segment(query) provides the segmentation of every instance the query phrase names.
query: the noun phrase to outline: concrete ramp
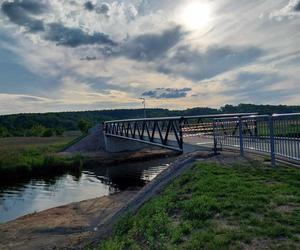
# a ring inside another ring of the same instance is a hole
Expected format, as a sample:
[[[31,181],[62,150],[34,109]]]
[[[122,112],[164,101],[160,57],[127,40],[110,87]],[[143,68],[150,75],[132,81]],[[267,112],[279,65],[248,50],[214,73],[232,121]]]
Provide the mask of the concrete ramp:
[[[102,124],[97,124],[97,125],[90,129],[87,136],[86,136],[79,141],[69,147],[63,151],[69,153],[92,152],[96,151],[105,150],[105,145],[103,132],[103,128]]]

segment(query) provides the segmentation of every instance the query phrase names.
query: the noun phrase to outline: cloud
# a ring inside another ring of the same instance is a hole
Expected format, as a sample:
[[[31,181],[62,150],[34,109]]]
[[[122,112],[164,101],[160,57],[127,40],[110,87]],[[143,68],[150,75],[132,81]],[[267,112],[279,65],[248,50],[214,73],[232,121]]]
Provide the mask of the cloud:
[[[93,56],[87,56],[80,59],[81,60],[92,61],[97,60],[97,57]]]
[[[263,100],[265,102],[274,103],[279,102],[284,99],[291,94],[291,93],[283,87],[280,83],[284,81],[284,77],[281,76],[274,72],[254,72],[242,71],[237,74],[232,80],[224,80],[223,83],[227,90],[219,92],[222,94],[234,96],[235,100],[245,101],[250,101],[254,103],[259,103]],[[273,87],[278,84],[282,86],[279,88]]]
[[[104,16],[109,16],[110,7],[111,6],[107,3],[96,4],[96,5],[90,1],[88,1],[84,3],[84,8],[89,11],[94,11],[99,14],[106,15]]]
[[[148,61],[156,59],[164,55],[165,54],[182,39],[185,33],[179,26],[175,26],[161,32],[162,33],[157,33],[143,34],[135,37],[127,42],[121,49],[121,53],[127,57],[139,61]]]
[[[174,88],[156,88],[155,90],[151,90],[143,93],[142,95],[145,96],[152,98],[161,99],[168,99],[183,98],[187,96],[187,93],[191,91],[193,89],[189,88],[176,89]]]
[[[294,10],[296,11],[300,11],[300,1],[295,5]]]
[[[205,51],[201,51],[193,49],[189,46],[182,46],[169,58],[161,63],[157,67],[157,71],[167,74],[180,75],[190,80],[198,81],[208,79],[231,70],[235,69],[253,62],[263,54],[263,52],[260,48],[252,47],[214,46],[208,47]]]
[[[110,5],[107,3],[102,3],[101,5],[96,7],[95,9],[98,14],[103,14],[108,16],[110,9]]]
[[[291,19],[297,16],[299,16],[300,8],[300,0],[290,0],[288,4],[281,9],[271,12],[269,16],[271,18],[269,19],[274,19],[278,21],[282,21],[284,19]]]
[[[110,5],[107,3],[95,4],[90,1],[88,1],[84,3],[84,8],[89,11],[94,11],[98,14],[99,14],[109,17]]]
[[[84,4],[85,9],[89,11],[93,11],[95,7],[95,5],[90,1],[88,1],[85,3]]]
[[[38,2],[31,0],[23,1],[17,0],[13,2],[4,1],[1,7],[3,13],[8,17],[10,21],[17,25],[25,27],[29,32],[36,33],[42,33],[41,37],[49,41],[56,42],[56,45],[63,46],[75,47],[83,45],[92,45],[96,44],[113,46],[118,45],[110,39],[108,35],[100,32],[95,32],[91,34],[87,33],[80,28],[75,27],[75,28],[68,27],[61,23],[44,23],[44,21],[31,16],[38,15],[44,13],[48,6],[42,2]]]
[[[44,39],[51,41],[56,42],[57,45],[73,47],[84,45],[103,44],[107,45],[114,46],[117,44],[109,38],[109,36],[103,33],[98,32],[90,35],[78,28],[69,28],[59,23],[53,23],[47,26],[45,37],[44,35]]]
[[[43,13],[48,9],[47,5],[42,2],[38,1],[38,2],[30,0],[25,1],[17,0],[16,1],[10,2],[6,1],[2,3],[1,8],[2,12],[8,17],[11,22],[24,27],[29,31],[32,32],[39,32],[44,30],[44,26],[43,21],[40,20],[32,17],[33,16],[38,15]]]

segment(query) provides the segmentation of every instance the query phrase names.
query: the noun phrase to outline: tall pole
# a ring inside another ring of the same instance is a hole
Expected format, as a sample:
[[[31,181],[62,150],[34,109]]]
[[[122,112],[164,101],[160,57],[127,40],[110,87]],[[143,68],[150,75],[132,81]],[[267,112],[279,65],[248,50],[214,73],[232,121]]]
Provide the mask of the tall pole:
[[[144,106],[144,118],[146,118],[146,99],[144,98],[140,98],[142,101],[143,99],[142,103]]]

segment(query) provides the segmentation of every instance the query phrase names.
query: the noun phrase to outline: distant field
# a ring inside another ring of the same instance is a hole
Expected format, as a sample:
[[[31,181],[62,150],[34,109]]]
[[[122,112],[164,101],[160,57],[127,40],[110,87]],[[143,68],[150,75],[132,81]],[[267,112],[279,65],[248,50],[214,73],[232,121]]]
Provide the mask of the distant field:
[[[37,146],[58,145],[62,145],[68,143],[73,140],[80,136],[80,133],[76,132],[78,133],[66,134],[65,136],[57,137],[46,137],[48,138],[42,137],[16,137],[0,138],[0,153],[1,155],[1,151],[5,151],[13,149],[23,149],[30,146]]]

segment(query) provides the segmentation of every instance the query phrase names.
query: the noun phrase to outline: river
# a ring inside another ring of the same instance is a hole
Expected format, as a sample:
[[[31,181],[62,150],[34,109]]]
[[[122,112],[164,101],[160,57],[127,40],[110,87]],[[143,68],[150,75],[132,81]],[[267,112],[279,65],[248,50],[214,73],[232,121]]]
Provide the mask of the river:
[[[25,183],[20,183],[12,185],[0,185],[0,223],[10,221],[22,216],[36,212],[74,202],[78,202],[84,200],[113,194],[129,188],[140,188],[154,178],[161,172],[169,166],[170,159],[167,158],[148,162],[125,164],[117,166],[103,167],[96,169],[85,170],[78,176],[74,176],[67,174],[56,178],[48,179],[33,179]]]

